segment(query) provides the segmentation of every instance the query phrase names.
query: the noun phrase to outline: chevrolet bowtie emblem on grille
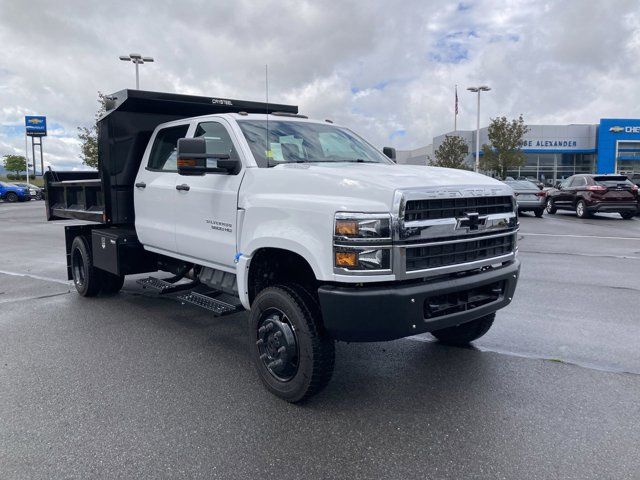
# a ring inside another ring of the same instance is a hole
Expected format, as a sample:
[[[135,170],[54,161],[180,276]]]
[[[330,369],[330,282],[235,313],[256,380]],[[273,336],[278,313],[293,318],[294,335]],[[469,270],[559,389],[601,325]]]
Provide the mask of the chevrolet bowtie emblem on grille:
[[[465,213],[465,217],[459,218],[457,224],[456,229],[467,228],[470,230],[478,230],[480,226],[485,226],[486,217],[480,217],[477,212]]]

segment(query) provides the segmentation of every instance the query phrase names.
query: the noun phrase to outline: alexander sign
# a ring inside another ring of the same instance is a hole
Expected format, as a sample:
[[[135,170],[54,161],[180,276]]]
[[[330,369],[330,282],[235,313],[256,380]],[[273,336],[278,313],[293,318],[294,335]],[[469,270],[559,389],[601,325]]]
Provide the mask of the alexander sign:
[[[577,147],[577,141],[568,139],[556,139],[552,140],[523,140],[520,147],[526,148],[539,149],[550,148],[548,149],[557,148],[568,148]]]

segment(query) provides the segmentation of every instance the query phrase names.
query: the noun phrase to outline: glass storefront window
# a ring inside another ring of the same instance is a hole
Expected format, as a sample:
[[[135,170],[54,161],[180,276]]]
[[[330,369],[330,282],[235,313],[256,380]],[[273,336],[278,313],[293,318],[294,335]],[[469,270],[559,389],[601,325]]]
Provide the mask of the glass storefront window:
[[[577,173],[595,173],[596,167],[596,155],[592,154],[576,153],[542,153],[538,154],[534,153],[526,153],[526,162],[524,166],[517,168],[508,171],[508,176],[515,178],[525,177],[531,179],[536,179],[550,186]]]

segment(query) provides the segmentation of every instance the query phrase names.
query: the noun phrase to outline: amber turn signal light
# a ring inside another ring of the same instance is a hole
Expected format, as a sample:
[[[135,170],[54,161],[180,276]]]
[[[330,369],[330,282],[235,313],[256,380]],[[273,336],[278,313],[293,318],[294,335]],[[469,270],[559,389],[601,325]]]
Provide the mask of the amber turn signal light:
[[[354,252],[335,252],[335,263],[336,267],[353,267],[357,266],[358,262],[358,254]]]
[[[338,219],[340,220],[336,220],[335,227],[335,234],[342,236],[358,236],[358,222],[355,220],[342,220]]]

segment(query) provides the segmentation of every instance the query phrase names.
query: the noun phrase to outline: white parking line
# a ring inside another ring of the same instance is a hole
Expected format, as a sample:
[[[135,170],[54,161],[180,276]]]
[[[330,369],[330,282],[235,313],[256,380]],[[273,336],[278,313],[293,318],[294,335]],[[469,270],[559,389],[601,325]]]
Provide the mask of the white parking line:
[[[603,236],[583,235],[561,234],[532,233],[527,233],[519,232],[520,235],[525,236],[541,236],[558,237],[581,238],[605,239],[620,240],[636,240],[640,241],[640,237],[621,237]]]
[[[71,281],[65,281],[48,277],[44,277],[30,274],[15,272],[6,271],[0,270],[0,274],[15,276],[26,277],[44,281],[52,282],[69,286],[71,285]]]

